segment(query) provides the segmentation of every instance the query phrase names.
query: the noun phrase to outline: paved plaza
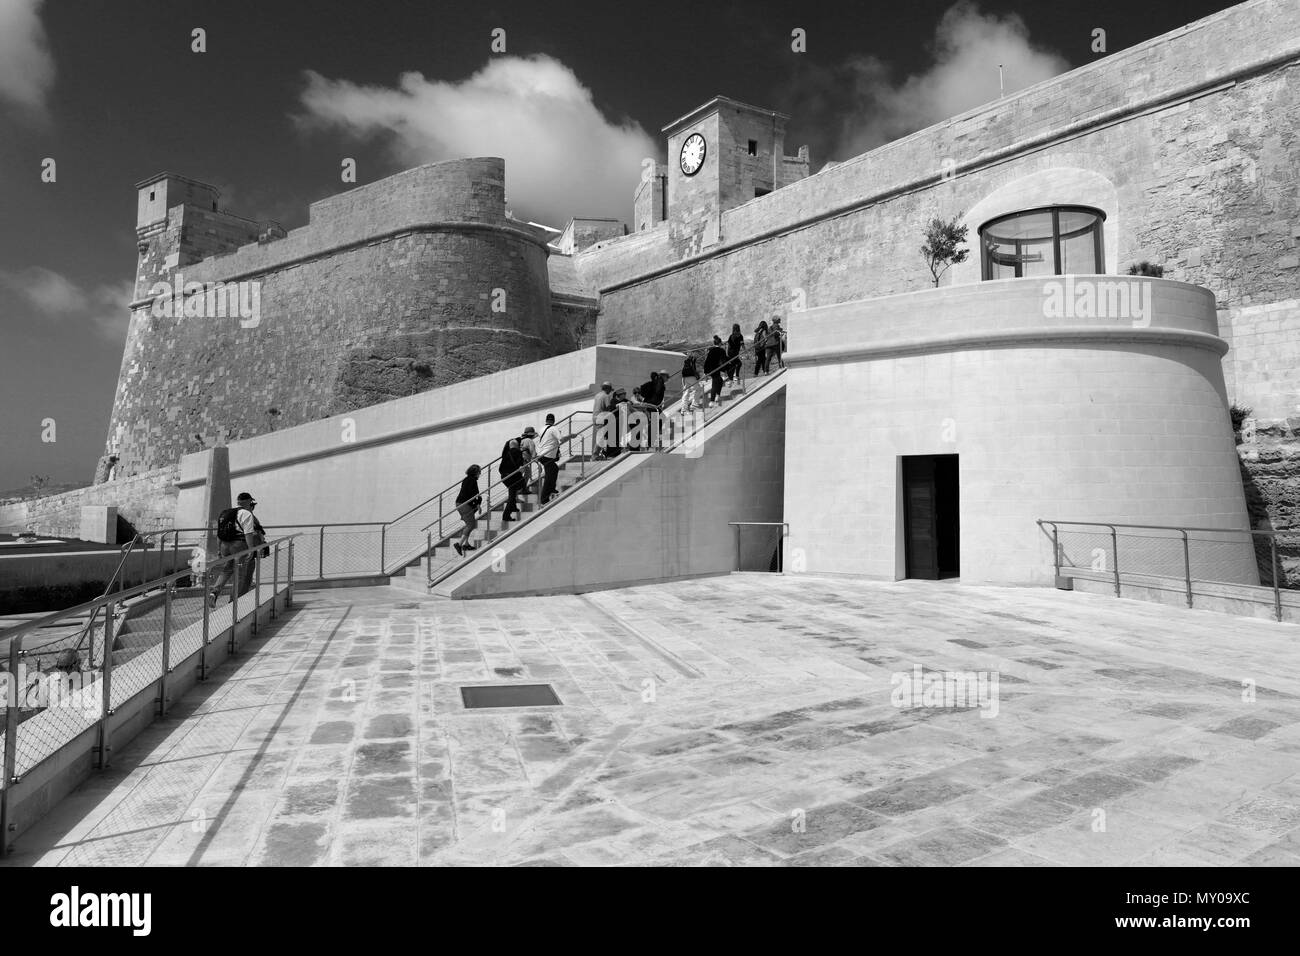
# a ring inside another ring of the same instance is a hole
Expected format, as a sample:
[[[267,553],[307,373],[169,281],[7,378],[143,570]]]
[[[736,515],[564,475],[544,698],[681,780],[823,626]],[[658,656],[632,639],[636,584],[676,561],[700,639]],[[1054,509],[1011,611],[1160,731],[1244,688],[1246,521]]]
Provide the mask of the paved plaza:
[[[619,865],[1297,865],[1300,857],[1300,629],[1294,626],[1051,590],[753,574],[710,578],[577,596],[462,602],[427,600],[386,587],[298,592],[295,608],[153,725],[18,841],[6,865]],[[463,684],[550,683],[561,705],[471,712],[460,703]],[[915,700],[931,706],[895,706],[915,674],[978,672],[995,700]]]

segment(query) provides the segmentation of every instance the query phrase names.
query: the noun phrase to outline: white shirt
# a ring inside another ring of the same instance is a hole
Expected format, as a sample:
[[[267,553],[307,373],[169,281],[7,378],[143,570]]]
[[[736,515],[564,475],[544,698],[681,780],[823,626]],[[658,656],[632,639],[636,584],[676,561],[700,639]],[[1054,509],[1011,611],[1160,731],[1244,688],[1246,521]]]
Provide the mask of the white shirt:
[[[538,456],[553,459],[558,459],[560,441],[557,427],[550,424],[544,431],[538,442]]]
[[[243,535],[254,535],[256,532],[253,513],[247,509],[241,508],[237,512],[236,519]]]

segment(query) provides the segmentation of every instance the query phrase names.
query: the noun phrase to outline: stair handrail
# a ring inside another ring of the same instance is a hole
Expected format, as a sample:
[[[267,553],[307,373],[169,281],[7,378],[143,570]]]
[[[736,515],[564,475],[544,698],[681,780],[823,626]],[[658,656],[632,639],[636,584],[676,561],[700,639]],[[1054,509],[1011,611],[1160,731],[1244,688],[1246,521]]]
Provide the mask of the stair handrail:
[[[466,560],[459,562],[452,561],[448,566],[439,570],[436,575],[430,574],[427,587],[433,587],[468,564],[474,556],[467,556]],[[620,461],[634,454],[641,454],[642,452],[625,449],[622,453],[614,458],[606,460],[609,465]],[[762,384],[765,386],[772,381],[784,374],[786,368],[780,368],[774,372],[770,372],[765,378]],[[679,446],[688,437],[683,434],[677,438],[669,445],[662,449],[663,452],[671,451]],[[511,535],[526,523],[522,521],[517,523],[515,527],[504,530],[500,538],[494,540],[499,541]],[[566,496],[575,490],[576,485],[562,493],[558,494],[547,503],[547,506]],[[723,407],[713,418],[707,419],[710,425],[727,412],[728,408]],[[439,538],[440,543],[456,536],[449,535]],[[662,409],[661,414],[671,416],[670,408]],[[422,530],[427,531],[436,521]],[[748,397],[750,393],[745,392],[743,397]],[[432,548],[426,548],[426,557],[428,552]],[[488,507],[491,507],[489,495]],[[483,495],[487,489],[479,494]],[[680,403],[683,398],[677,399]],[[490,517],[488,520],[490,525]]]
[[[436,500],[444,497],[450,493],[456,492],[459,488],[459,482],[455,482],[394,518],[382,523],[386,525],[391,525],[405,518]],[[745,356],[753,355],[753,345],[748,343],[743,345],[735,357],[729,357],[728,361],[718,371],[721,375],[729,364],[736,362],[740,373],[743,387],[743,373],[744,363],[738,360]],[[557,427],[580,415],[594,415],[593,411],[579,410],[570,413],[555,423]],[[489,471],[500,462],[500,455],[481,467],[485,470]],[[681,369],[670,374],[663,381],[668,382],[681,378]],[[700,374],[701,380],[707,376],[701,367]]]
[[[445,495],[459,489],[459,482],[452,484],[398,516],[382,523],[386,525],[392,525]],[[590,415],[594,413],[584,410],[578,410],[571,413],[556,423],[557,426],[579,415]],[[482,468],[489,469],[500,461],[499,455]]]
[[[572,432],[559,440],[559,444],[568,444],[568,458],[573,457],[573,441],[594,430],[597,426],[593,415],[593,421],[577,432]],[[488,485],[478,493],[478,498],[486,495],[490,514],[491,500],[491,489],[506,485],[508,475],[493,481],[489,479]],[[459,514],[459,505],[453,505],[452,509],[439,514],[433,521],[421,528],[421,532],[425,532],[452,514]],[[533,463],[540,461],[540,458],[534,458],[508,474],[512,476],[525,472],[530,472]],[[455,535],[443,536],[444,540]],[[588,411],[580,414],[593,414]],[[594,451],[594,433],[592,446]],[[566,416],[566,421],[573,416]],[[583,444],[585,454],[585,438]],[[500,462],[500,456],[495,461]],[[544,504],[539,502],[539,508]],[[458,490],[459,486],[452,486]]]

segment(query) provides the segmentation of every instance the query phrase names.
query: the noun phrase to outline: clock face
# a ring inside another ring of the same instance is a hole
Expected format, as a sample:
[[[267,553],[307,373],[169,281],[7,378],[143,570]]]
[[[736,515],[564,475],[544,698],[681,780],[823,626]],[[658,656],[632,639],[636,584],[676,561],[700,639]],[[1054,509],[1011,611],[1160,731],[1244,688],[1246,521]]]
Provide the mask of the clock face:
[[[707,150],[706,141],[700,133],[692,133],[683,143],[680,154],[680,166],[684,175],[691,176],[697,173],[703,165]]]

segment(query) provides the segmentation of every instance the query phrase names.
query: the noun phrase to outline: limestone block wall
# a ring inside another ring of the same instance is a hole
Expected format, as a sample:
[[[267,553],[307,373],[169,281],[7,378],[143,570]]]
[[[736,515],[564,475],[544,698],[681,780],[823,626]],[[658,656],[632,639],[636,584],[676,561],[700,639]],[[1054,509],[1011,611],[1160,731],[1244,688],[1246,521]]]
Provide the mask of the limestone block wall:
[[[1066,318],[1044,314],[1045,282],[1013,278],[829,306],[790,316],[785,507],[792,549],[800,549],[808,571],[855,573],[893,581],[904,576],[901,456],[951,454],[959,455],[961,577],[976,582],[1049,584],[1053,571],[1051,539],[1037,529],[1036,518],[1240,529],[1249,527],[1222,375],[1213,296],[1205,289],[1163,279],[1126,279],[1152,296],[1148,321],[1113,315]],[[1206,545],[1193,554],[1193,574],[1240,583],[1259,583],[1249,545]],[[1158,557],[1157,547],[1136,542],[1126,546],[1129,572]],[[1087,561],[1095,543],[1077,539]]]
[[[720,244],[685,259],[669,238],[669,225],[597,247],[576,258],[580,272],[602,292],[597,340],[634,344],[694,341],[736,322],[751,329],[758,319],[786,312],[799,296],[810,307],[925,289],[932,281],[917,250],[926,219],[969,212],[997,192],[1023,195],[1024,207],[1070,200],[1076,189],[1037,189],[1060,169],[1097,177],[1114,204],[1106,221],[1107,272],[1121,272],[1143,258],[1166,266],[1166,276],[1206,287],[1215,294],[1225,335],[1235,348],[1228,367],[1229,391],[1239,400],[1276,412],[1288,370],[1295,368],[1296,289],[1300,274],[1300,6],[1289,0],[1252,0],[904,138],[722,213]],[[970,264],[946,276],[944,283],[978,281],[978,246]]]
[[[735,571],[736,566],[735,533],[729,521],[780,521],[786,460],[786,399],[783,387],[774,384],[769,395],[758,396],[708,427],[697,458],[677,452],[635,456],[597,479],[554,515],[539,517],[500,542],[501,556],[492,566],[457,575],[445,582],[439,592],[458,598],[577,592]],[[770,536],[746,535],[742,561],[746,567],[767,566],[774,540]]]
[[[245,245],[230,253],[178,266],[184,282],[257,282],[261,311],[255,322],[240,318],[155,316],[149,299],[136,302],[123,359],[106,448],[120,454],[119,472],[128,475],[144,472],[218,440],[234,441],[535,361],[580,347],[581,324],[574,315],[552,313],[544,243],[507,222],[504,214],[503,163],[498,159],[475,159],[421,167],[313,204],[310,223],[279,240]],[[169,213],[191,218],[211,214],[182,205]],[[157,256],[152,244],[141,259]],[[167,242],[165,232],[149,242]]]
[[[139,531],[143,532],[172,526],[178,492],[176,485],[180,473],[179,464],[172,464],[152,471],[85,488],[23,502],[0,506],[0,532],[14,532],[24,530],[30,526],[42,534],[76,538],[81,529],[81,507],[85,505],[110,505],[118,508],[118,514]]]

